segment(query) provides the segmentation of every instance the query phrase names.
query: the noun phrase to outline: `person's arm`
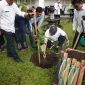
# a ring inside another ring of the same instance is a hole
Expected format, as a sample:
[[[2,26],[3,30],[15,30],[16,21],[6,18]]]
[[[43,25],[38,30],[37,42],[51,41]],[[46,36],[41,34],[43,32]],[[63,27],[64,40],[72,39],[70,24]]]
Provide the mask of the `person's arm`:
[[[44,60],[46,57],[46,51],[48,39],[48,37],[47,39],[49,31],[48,29],[45,33],[45,35],[43,47],[43,54]]]
[[[17,15],[18,14],[20,16],[24,17],[28,16],[28,13],[24,12],[21,11],[15,3],[13,3],[14,7],[14,9]]]
[[[69,39],[66,33],[61,29],[60,30],[61,33],[59,34],[66,37],[66,45],[69,46]]]
[[[46,57],[46,51],[48,39],[47,36],[48,36],[48,32],[46,30],[45,37],[43,47],[44,48],[43,53],[44,60]]]
[[[69,45],[69,39],[67,35],[66,36],[66,43],[68,47]]]
[[[1,17],[3,10],[1,4],[0,5],[0,17]],[[1,34],[1,30],[0,31],[0,36]],[[1,29],[1,26],[0,28]]]
[[[46,57],[46,53],[47,43],[44,39],[44,47],[43,45],[44,49],[43,54],[44,60]]]
[[[56,11],[57,9],[57,4],[55,2],[54,7]]]
[[[77,23],[76,14],[75,10],[74,9],[74,13],[73,24],[73,34],[75,32]]]
[[[0,4],[0,17],[3,11],[1,3]]]
[[[60,4],[60,9],[62,9],[62,4]]]

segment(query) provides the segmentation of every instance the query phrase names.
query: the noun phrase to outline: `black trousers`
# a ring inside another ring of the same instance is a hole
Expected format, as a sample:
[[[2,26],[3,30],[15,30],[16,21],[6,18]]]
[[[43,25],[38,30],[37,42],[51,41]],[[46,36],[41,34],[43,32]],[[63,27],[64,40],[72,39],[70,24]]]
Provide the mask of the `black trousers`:
[[[76,31],[73,41],[72,49],[73,48],[75,49],[76,49],[79,43],[81,38],[83,35],[83,33],[81,33],[78,41],[75,47],[75,48],[74,47],[75,44],[77,40],[77,38],[79,34],[79,33],[80,32]]]
[[[14,47],[14,34],[11,32],[7,32],[3,30],[0,30],[3,32],[7,42],[7,52],[8,56],[12,57],[16,59],[19,58],[19,57]]]
[[[58,44],[61,48],[64,43],[66,39],[66,38],[67,37],[63,36],[60,35],[58,39],[58,41],[54,41],[57,42],[58,42]],[[49,40],[48,40],[47,44],[47,48],[49,48],[53,45],[54,45],[54,42],[53,43]]]
[[[60,19],[60,15],[54,15],[55,20],[56,19],[59,19],[58,21],[58,25],[60,25]]]
[[[0,38],[0,49],[2,45],[4,45],[5,42],[4,39],[3,33],[1,33]]]
[[[24,49],[24,42],[26,42],[26,23],[24,18],[18,15],[16,15],[15,20],[15,27],[19,29],[16,29],[15,36],[16,43],[19,44],[19,42]]]

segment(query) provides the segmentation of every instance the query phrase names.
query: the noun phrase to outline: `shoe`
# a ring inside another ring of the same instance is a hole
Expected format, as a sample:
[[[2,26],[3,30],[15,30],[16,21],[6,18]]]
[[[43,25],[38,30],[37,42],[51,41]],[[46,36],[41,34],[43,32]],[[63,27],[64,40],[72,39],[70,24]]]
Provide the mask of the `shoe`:
[[[24,62],[19,58],[13,58],[16,62],[22,64]]]
[[[11,58],[18,63],[22,64],[24,62],[19,58],[15,58],[8,54],[6,55],[10,58]]]
[[[18,44],[18,50],[21,50],[22,48],[21,44]]]
[[[0,47],[0,52],[1,54],[2,50]]]
[[[4,48],[0,48],[0,53],[5,52]]]
[[[24,52],[24,49],[19,50],[22,52]]]
[[[29,47],[27,46],[26,42],[23,43],[24,46],[23,47],[24,49]]]

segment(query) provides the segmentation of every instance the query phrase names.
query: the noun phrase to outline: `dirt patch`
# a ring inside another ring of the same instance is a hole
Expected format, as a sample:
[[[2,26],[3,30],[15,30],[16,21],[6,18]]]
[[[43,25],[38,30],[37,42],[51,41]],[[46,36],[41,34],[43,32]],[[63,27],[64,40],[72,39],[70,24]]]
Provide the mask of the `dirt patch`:
[[[46,59],[43,58],[43,54],[41,52],[40,57],[40,63],[39,65],[39,60],[37,54],[38,53],[33,53],[33,54],[30,60],[32,62],[37,66],[44,68],[51,68],[53,66],[57,65],[59,61],[60,54],[57,54],[53,52],[49,53],[47,53],[47,55]]]
[[[68,53],[69,58],[76,58],[78,61],[85,60],[85,52],[83,52],[75,50],[69,50]]]

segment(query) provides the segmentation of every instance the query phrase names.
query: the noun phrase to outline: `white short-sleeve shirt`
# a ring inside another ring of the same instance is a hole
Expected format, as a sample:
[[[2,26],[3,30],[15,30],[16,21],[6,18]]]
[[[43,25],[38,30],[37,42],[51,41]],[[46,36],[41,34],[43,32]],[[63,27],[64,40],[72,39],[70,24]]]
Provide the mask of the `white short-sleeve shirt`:
[[[3,29],[5,31],[15,33],[14,20],[15,22],[15,15],[17,14],[24,17],[25,12],[21,12],[20,10],[14,2],[12,5],[9,5],[6,0],[2,0],[1,2],[0,0],[0,29]]]
[[[63,30],[58,27],[57,28],[57,33],[56,31],[55,35],[51,36],[49,32],[49,28],[45,33],[45,42],[46,42],[50,39],[53,41],[58,41],[59,36],[61,35],[62,36],[66,36],[66,34]]]

